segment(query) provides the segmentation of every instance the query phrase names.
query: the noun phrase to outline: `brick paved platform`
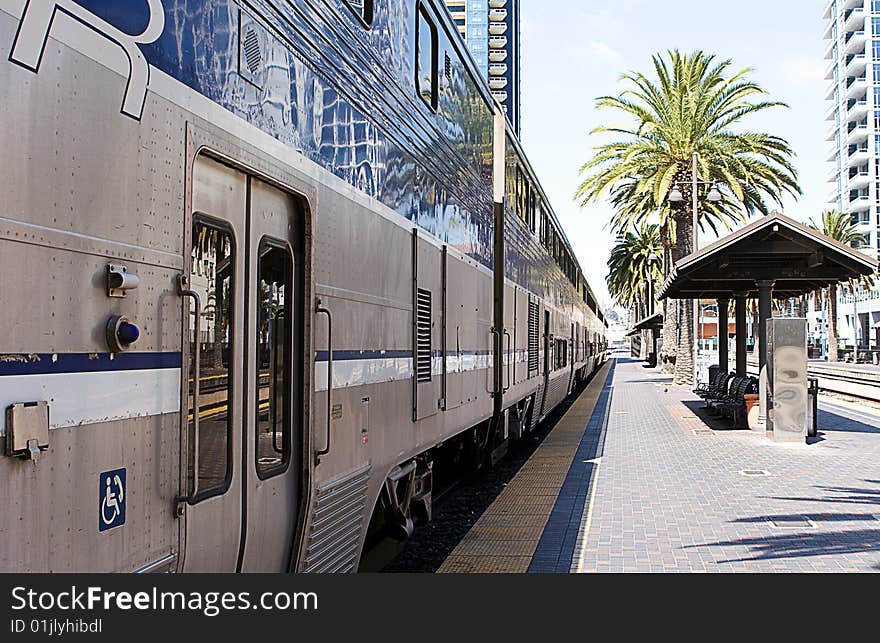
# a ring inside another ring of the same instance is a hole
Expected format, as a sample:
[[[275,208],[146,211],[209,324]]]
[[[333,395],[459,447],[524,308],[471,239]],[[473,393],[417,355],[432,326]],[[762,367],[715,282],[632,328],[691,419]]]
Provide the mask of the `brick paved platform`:
[[[555,571],[568,571],[573,557],[585,502],[584,484],[592,474],[592,464],[572,465],[584,459],[585,450],[596,447],[584,446],[585,427],[595,428],[592,418],[598,417],[594,410],[608,401],[606,385],[614,368],[609,364],[601,369],[507,486],[478,520],[437,571],[441,573]]]
[[[604,445],[586,505],[571,570],[586,572],[880,571],[880,418],[876,414],[825,402],[820,405],[820,440],[810,445],[782,445],[749,431],[707,429],[698,400],[685,387],[675,387],[636,361],[619,359],[615,371]]]

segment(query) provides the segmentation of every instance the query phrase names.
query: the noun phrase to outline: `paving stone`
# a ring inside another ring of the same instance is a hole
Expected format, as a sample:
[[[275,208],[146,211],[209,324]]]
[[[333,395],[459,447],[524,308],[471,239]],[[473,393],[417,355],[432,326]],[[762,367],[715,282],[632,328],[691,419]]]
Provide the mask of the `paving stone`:
[[[693,430],[706,427],[700,401],[685,387],[667,385],[665,390],[646,381],[646,370],[638,363],[624,358],[616,363],[608,424],[591,506],[588,501],[571,571],[669,572],[740,571],[751,572],[880,571],[880,522],[871,519],[880,512],[880,417],[820,403],[820,442],[808,445],[780,445],[750,431],[725,430],[714,425],[712,436],[695,435]],[[816,527],[773,528],[767,520],[783,520],[812,519]],[[765,469],[772,474],[766,477],[745,477],[739,472],[748,469]]]

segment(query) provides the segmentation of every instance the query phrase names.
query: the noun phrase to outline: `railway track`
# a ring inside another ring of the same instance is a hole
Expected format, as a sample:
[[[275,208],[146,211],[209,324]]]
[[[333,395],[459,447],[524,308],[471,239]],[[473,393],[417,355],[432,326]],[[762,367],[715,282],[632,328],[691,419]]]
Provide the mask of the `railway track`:
[[[392,545],[384,543],[365,556],[369,565],[362,565],[361,571],[404,572],[435,572],[472,528],[474,524],[504,489],[556,425],[584,389],[578,388],[522,441],[511,446],[507,454],[491,468],[466,474],[451,481],[434,493],[433,518],[430,523],[418,527],[410,540]]]
[[[808,367],[808,377],[818,378],[820,391],[848,396],[880,403],[880,371],[873,371],[841,368],[841,366],[810,363]],[[748,375],[758,376],[758,362],[749,361],[747,367]]]

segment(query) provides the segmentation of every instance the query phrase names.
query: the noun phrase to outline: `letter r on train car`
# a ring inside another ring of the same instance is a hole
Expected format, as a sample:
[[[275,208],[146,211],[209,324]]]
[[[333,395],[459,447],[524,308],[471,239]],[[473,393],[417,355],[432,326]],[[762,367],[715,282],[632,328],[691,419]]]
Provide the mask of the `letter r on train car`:
[[[129,72],[121,109],[122,113],[137,120],[141,118],[149,82],[150,68],[138,45],[155,42],[164,32],[165,16],[162,0],[144,0],[150,12],[144,31],[140,34],[128,34],[96,15],[74,0],[28,0],[24,6],[19,27],[14,40],[9,59],[31,71],[38,72],[48,39],[57,20],[64,20],[78,28],[97,33],[118,45],[128,60]]]

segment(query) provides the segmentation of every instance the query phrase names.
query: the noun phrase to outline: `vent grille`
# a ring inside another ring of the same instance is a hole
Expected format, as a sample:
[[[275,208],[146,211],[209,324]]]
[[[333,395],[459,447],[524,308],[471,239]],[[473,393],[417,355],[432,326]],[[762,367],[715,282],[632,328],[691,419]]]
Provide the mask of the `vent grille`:
[[[417,382],[430,382],[432,377],[432,370],[431,366],[432,354],[431,322],[432,314],[432,293],[424,289],[417,289],[416,316],[416,368]]]
[[[260,40],[259,36],[256,30],[252,25],[248,25],[245,29],[243,41],[243,50],[248,71],[252,74],[257,74],[260,69],[262,62],[262,54]]]
[[[452,72],[452,66],[451,59],[448,53],[445,53],[445,59],[444,72],[447,79],[451,80]]]
[[[366,497],[370,471],[370,467],[366,466],[348,475],[320,486],[316,490],[309,535],[307,540],[303,571],[309,573],[343,573],[356,571],[359,558],[359,546],[363,520],[367,502]]]
[[[530,299],[529,303],[528,318],[528,370],[530,375],[538,371],[539,357],[539,312],[537,302]]]

